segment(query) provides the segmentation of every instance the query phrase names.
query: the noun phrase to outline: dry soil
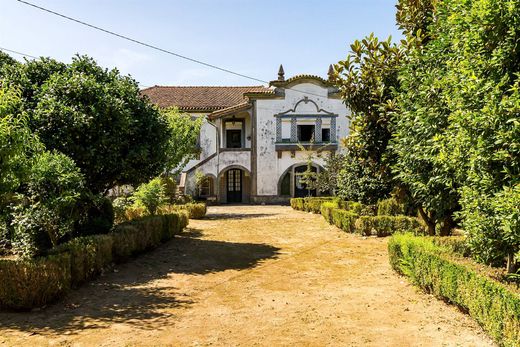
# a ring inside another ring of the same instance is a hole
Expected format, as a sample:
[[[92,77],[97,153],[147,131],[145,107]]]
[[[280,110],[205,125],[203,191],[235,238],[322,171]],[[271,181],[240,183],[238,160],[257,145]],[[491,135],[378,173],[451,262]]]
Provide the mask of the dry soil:
[[[206,219],[190,221],[189,230],[156,250],[117,267],[97,280],[71,293],[62,301],[41,310],[28,313],[0,313],[0,345],[117,346],[382,346],[489,346],[493,345],[475,322],[456,308],[423,293],[392,271],[389,265],[386,238],[365,238],[345,233],[327,223],[318,215],[294,211],[288,207],[272,206],[227,206],[210,208]]]

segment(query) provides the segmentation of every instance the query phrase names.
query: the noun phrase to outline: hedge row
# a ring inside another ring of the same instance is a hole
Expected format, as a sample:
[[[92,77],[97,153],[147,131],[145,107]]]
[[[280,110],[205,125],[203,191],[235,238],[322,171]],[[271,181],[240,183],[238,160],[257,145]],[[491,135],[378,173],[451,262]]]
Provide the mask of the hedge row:
[[[337,201],[339,198],[327,197],[307,197],[305,198],[294,198],[290,199],[290,204],[293,209],[303,211],[310,212],[318,214],[320,213],[321,205],[322,203],[332,201]]]
[[[98,276],[104,269],[114,262],[123,262],[132,256],[156,247],[161,243],[173,238],[178,233],[188,224],[188,216],[186,212],[179,212],[166,215],[149,217],[117,225],[110,234],[89,236],[77,238],[53,249],[48,256],[30,260],[20,260],[4,259],[0,260],[0,309],[11,309],[24,310],[42,306],[60,298],[71,288],[77,287],[83,283]]]
[[[163,206],[158,209],[158,214],[165,214],[179,211],[184,210],[188,211],[189,217],[191,219],[200,219],[204,218],[207,212],[207,207],[205,203],[200,202],[196,203],[187,203],[183,205],[169,205]]]
[[[417,234],[422,234],[424,229],[417,218],[405,216],[381,216],[361,215],[361,213],[366,212],[366,208],[360,208],[355,204],[349,205],[355,208],[351,210],[340,208],[338,203],[329,201],[321,204],[321,213],[325,220],[343,230],[348,232],[355,233],[366,236],[377,236],[381,237],[388,236],[396,232],[404,232],[411,231]]]
[[[463,308],[502,346],[519,346],[520,336],[520,293],[513,288],[496,281],[479,272],[476,267],[466,261],[463,262],[451,252],[451,248],[438,245],[434,239],[403,234],[404,235],[394,235],[390,240],[388,245],[391,266],[398,272],[409,277],[413,282],[421,287],[426,291],[457,305]]]

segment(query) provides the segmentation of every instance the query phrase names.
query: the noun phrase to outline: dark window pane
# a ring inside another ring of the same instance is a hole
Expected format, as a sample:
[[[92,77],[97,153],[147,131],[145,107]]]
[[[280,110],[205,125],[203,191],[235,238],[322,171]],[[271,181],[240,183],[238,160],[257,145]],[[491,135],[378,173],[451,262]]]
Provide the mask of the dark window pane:
[[[326,128],[322,129],[322,142],[330,142],[330,129],[324,129]]]
[[[298,140],[302,142],[307,142],[311,141],[314,137],[314,133],[315,127],[314,125],[298,125]]]

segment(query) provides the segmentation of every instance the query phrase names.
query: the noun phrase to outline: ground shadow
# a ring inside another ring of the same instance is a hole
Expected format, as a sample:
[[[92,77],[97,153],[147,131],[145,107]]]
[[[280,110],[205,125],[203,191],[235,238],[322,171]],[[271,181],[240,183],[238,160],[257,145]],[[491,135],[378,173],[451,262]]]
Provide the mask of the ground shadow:
[[[202,232],[196,229],[189,228],[179,236],[155,250],[127,263],[116,266],[114,270],[102,277],[72,292],[62,301],[36,312],[20,313],[16,312],[0,313],[0,329],[7,328],[37,334],[48,332],[63,334],[75,334],[84,329],[94,329],[108,326],[115,323],[122,323],[134,325],[140,329],[156,329],[168,321],[173,315],[171,308],[187,306],[193,303],[192,299],[178,288],[166,286],[166,282],[152,282],[178,273],[202,275],[232,269],[238,270],[254,267],[260,262],[278,256],[279,248],[264,244],[242,243],[198,239]]]
[[[214,220],[222,220],[231,219],[235,220],[252,219],[257,218],[275,216],[279,214],[275,213],[256,213],[252,214],[242,213],[208,213],[205,218],[205,219]]]

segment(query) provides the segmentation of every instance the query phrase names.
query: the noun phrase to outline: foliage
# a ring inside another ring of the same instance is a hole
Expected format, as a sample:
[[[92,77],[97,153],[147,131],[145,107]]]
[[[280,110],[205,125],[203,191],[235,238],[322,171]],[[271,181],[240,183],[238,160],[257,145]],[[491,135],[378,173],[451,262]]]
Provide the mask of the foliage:
[[[27,178],[31,164],[30,159],[33,153],[41,150],[41,145],[26,125],[26,118],[20,111],[22,103],[18,94],[11,89],[5,88],[0,88],[0,191],[0,215],[5,214],[5,208],[11,201],[14,193]]]
[[[112,229],[115,218],[114,208],[110,199],[103,196],[84,193],[76,205],[77,213],[74,230],[74,236],[84,236],[96,234],[106,234]]]
[[[117,197],[112,203],[115,217],[115,221],[116,223],[120,223],[128,220],[126,216],[126,213],[127,209],[131,207],[133,203],[132,200],[124,196],[120,196],[122,197]]]
[[[339,177],[340,195],[343,199],[359,201],[366,203],[374,203],[379,199],[386,198],[392,189],[392,174],[389,167],[394,157],[387,147],[391,135],[390,122],[395,110],[393,90],[399,89],[398,73],[405,51],[402,46],[391,43],[391,37],[382,42],[372,34],[360,41],[356,40],[351,46],[351,52],[345,60],[338,62],[335,66],[334,82],[338,85],[342,97],[345,103],[352,111],[350,129],[350,134],[344,141],[346,152],[344,164]]]
[[[397,233],[412,232],[419,235],[424,234],[424,228],[416,217],[398,216],[393,216],[383,215],[381,216],[361,216],[356,220],[354,228],[355,232],[365,236],[369,236],[371,235],[381,237],[388,236]]]
[[[200,129],[203,122],[203,117],[192,118],[189,114],[180,113],[178,108],[169,108],[161,111],[167,122],[170,129],[170,136],[167,148],[167,155],[165,171],[177,176],[190,159],[194,159],[200,150],[198,145]]]
[[[398,203],[398,201],[394,198],[387,198],[389,199],[382,200],[377,203],[377,215],[386,215],[390,216],[403,215],[405,214],[405,206],[402,204]]]
[[[416,284],[431,293],[463,308],[502,346],[516,346],[520,338],[520,294],[510,287],[491,279],[480,271],[477,266],[466,261],[462,262],[445,247],[435,245],[430,238],[412,236],[404,233],[404,235],[395,235],[389,240],[388,248],[392,267],[398,272],[408,276]]]
[[[162,183],[165,189],[165,194],[168,201],[168,203],[173,204],[176,202],[177,198],[177,183],[175,179],[172,175],[168,174],[164,174],[160,176],[161,180]]]
[[[396,19],[400,29],[402,29],[405,35],[414,37],[424,35],[428,33],[429,27],[432,23],[434,19],[435,7],[438,0],[398,0],[397,6]]]
[[[2,280],[0,283],[0,309],[4,309],[29,310],[36,307],[40,307],[52,302],[63,296],[70,288],[71,275],[70,258],[70,254],[59,254],[36,259],[26,260],[0,259],[0,277]]]
[[[187,211],[188,215],[190,219],[200,219],[204,218],[207,212],[207,207],[205,203],[201,202],[195,203],[188,203],[180,205],[167,205],[161,206],[158,210],[158,214],[166,214],[177,211]]]
[[[165,189],[160,178],[154,178],[150,182],[142,184],[138,187],[131,198],[136,204],[140,205],[145,207],[149,214],[155,215],[158,208],[162,204],[166,201]]]
[[[133,221],[116,226],[111,233],[104,235],[96,235],[76,238],[53,249],[50,255],[28,260],[0,259],[0,308],[24,310],[43,306],[60,298],[72,287],[76,287],[85,282],[96,277],[114,262],[122,262],[135,255],[158,246],[162,242],[169,240],[182,231],[188,224],[187,214],[183,212],[178,212],[166,215],[148,217],[138,221]]]
[[[321,205],[326,202],[333,201],[338,201],[339,199],[332,197],[308,197],[304,198],[294,198],[290,199],[290,203],[292,208],[297,210],[316,213],[320,213]]]
[[[449,0],[435,3],[434,20],[429,27],[429,39],[412,49],[401,77],[402,91],[398,98],[401,112],[397,122],[395,149],[399,157],[395,168],[399,178],[407,185],[413,196],[424,208],[420,210],[432,230],[435,224],[452,225],[451,218],[456,210],[468,235],[475,259],[490,264],[507,264],[509,271],[516,271],[514,256],[520,250],[517,206],[520,177],[520,125],[518,118],[520,107],[520,58],[518,48],[520,8],[517,1],[503,0],[492,2],[482,0],[471,2],[460,0]]]
[[[359,216],[354,212],[349,210],[337,209],[332,209],[330,214],[332,223],[339,228],[347,232],[351,233],[355,231],[355,222]]]
[[[343,158],[342,168],[338,176],[338,196],[344,200],[361,202],[365,204],[373,204],[382,198],[386,198],[392,189],[392,185],[390,181],[385,178],[385,174],[376,166],[368,162],[361,161],[347,148]]]
[[[321,193],[328,193],[333,196],[336,196],[338,192],[339,180],[339,176],[340,172],[343,167],[344,155],[339,153],[331,153],[331,155],[326,158],[324,166],[324,170],[322,170],[316,174],[315,179],[311,184]]]
[[[17,252],[27,257],[41,254],[52,246],[56,246],[64,237],[73,233],[75,217],[75,208],[84,184],[84,180],[82,175],[71,159],[60,153],[43,152],[34,158],[23,194],[18,195],[19,204],[14,207],[11,224],[13,228],[14,236],[13,244]]]

